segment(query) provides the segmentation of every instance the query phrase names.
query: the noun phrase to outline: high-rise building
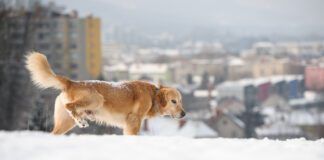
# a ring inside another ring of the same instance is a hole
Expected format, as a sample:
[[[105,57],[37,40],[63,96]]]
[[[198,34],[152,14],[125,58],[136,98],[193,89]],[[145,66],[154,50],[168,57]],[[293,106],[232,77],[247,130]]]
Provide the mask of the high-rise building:
[[[64,20],[57,23],[63,27],[57,29],[62,32],[63,38],[60,42],[61,42],[64,49],[62,53],[66,53],[64,54],[65,59],[61,62],[64,62],[64,72],[68,74],[68,76],[74,79],[84,80],[87,79],[97,79],[101,73],[102,57],[101,50],[100,23],[100,19],[95,17],[89,16],[84,18],[80,18],[76,16],[77,17],[61,17],[66,20]]]
[[[100,19],[96,17],[90,16],[81,18],[77,16],[77,12],[73,12],[70,14],[62,14],[60,8],[51,3],[46,7],[35,6],[37,7],[30,16],[29,13],[13,16],[10,21],[11,25],[15,26],[15,29],[11,29],[12,46],[24,45],[25,49],[31,51],[37,51],[46,54],[53,68],[58,74],[62,74],[74,79],[79,79],[83,80],[88,79],[97,79],[101,72],[102,59],[101,54]],[[16,0],[15,2],[24,5],[28,2],[27,1],[21,0]],[[28,44],[21,44],[23,38],[28,38]],[[14,49],[21,53],[21,47],[13,48]],[[29,0],[28,3],[36,3],[37,0]]]
[[[5,4],[7,8],[11,8],[13,9],[20,10],[22,9],[30,11],[33,10],[34,7],[40,4],[41,4],[41,0],[0,0],[0,3],[4,3]]]
[[[38,51],[46,55],[55,73],[69,77],[76,80],[97,79],[101,72],[101,54],[100,19],[91,16],[82,18],[78,17],[76,12],[69,14],[63,14],[62,8],[57,6],[53,3],[46,6],[37,5],[31,10],[10,10],[10,14],[0,22],[4,22],[0,31],[2,36],[0,40],[3,42],[0,46],[1,60],[5,59],[4,65],[1,70],[6,71],[2,75],[6,76],[6,81],[0,84],[1,91],[10,91],[7,96],[0,100],[5,104],[0,105],[0,109],[6,110],[5,117],[9,122],[2,122],[10,124],[4,129],[29,129],[33,121],[31,117],[36,117],[41,118],[41,115],[45,116],[43,124],[52,124],[48,113],[52,113],[56,92],[46,90],[42,92],[36,91],[29,80],[29,75],[24,66],[24,55],[29,51]],[[41,130],[50,130],[50,127],[40,127]],[[37,110],[43,110],[44,114],[37,112]],[[33,110],[36,113],[30,114]],[[2,125],[0,121],[0,130]]]
[[[83,24],[85,27],[85,45],[86,65],[87,71],[91,77],[91,78],[95,78],[99,76],[101,73],[102,60],[101,47],[101,32],[100,28],[101,22],[99,18],[95,18],[95,17],[90,16],[88,17],[87,17],[82,20]]]

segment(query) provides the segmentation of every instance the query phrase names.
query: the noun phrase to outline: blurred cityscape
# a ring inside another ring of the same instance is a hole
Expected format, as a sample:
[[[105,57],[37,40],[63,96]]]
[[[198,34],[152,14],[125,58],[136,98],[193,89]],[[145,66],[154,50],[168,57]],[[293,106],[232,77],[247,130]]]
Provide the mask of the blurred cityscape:
[[[185,119],[178,120],[167,118],[157,118],[143,122],[141,135],[184,136],[198,138],[213,137],[244,138],[261,138],[282,139],[302,137],[309,139],[324,138],[324,36],[320,34],[313,34],[301,36],[274,35],[266,36],[237,36],[233,33],[211,30],[203,28],[195,30],[189,34],[180,36],[169,32],[161,32],[157,34],[150,34],[123,26],[114,26],[107,29],[103,27],[101,18],[91,14],[82,16],[75,10],[67,11],[64,6],[51,2],[36,0],[0,0],[0,130],[32,130],[51,131],[53,124],[54,99],[59,92],[51,90],[41,91],[30,83],[29,75],[24,67],[24,56],[30,51],[37,51],[46,54],[55,72],[77,80],[95,79],[109,81],[143,80],[175,87],[181,91],[185,109],[188,113]],[[75,128],[71,133],[116,134],[121,134],[121,130],[111,127],[93,125],[89,128],[83,129]]]

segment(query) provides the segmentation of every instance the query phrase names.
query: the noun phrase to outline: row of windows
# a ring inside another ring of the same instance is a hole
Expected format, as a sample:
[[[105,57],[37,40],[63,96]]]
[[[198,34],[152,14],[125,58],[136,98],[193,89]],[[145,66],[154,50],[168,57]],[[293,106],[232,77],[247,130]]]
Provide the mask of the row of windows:
[[[65,22],[64,21],[64,19],[50,18],[34,19],[31,21],[27,21],[27,18],[23,17],[18,17],[20,18],[14,18],[10,19],[9,23],[10,27],[21,27],[23,23],[24,24],[28,22],[39,28],[50,28],[50,27],[54,28],[58,27],[59,23]],[[68,23],[69,27],[73,28],[77,26],[75,24],[79,22],[79,19],[68,19]]]
[[[62,68],[62,64],[58,62],[54,62],[56,63],[53,63],[53,68],[57,69],[61,69]],[[78,68],[78,64],[74,63],[71,63],[69,66],[70,69],[77,69]]]
[[[62,49],[63,45],[60,43],[53,44],[49,43],[40,43],[38,44],[36,49],[40,49],[45,50],[51,49],[52,46],[53,48],[54,49]],[[69,46],[70,49],[75,49],[77,48],[77,44],[73,43],[72,42]]]

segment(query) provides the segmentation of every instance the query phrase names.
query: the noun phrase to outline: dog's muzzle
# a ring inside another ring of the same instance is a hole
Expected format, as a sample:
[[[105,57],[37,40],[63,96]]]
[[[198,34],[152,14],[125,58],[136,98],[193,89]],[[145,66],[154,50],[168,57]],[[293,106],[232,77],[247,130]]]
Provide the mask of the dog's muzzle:
[[[181,118],[185,117],[186,114],[183,110],[180,115],[180,119]]]

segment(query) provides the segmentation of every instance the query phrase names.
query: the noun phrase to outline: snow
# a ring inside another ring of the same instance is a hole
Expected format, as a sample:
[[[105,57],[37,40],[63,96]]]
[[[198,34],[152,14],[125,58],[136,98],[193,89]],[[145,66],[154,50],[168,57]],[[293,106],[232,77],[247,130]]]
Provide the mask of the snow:
[[[185,120],[183,126],[180,126],[180,121],[168,118],[162,118],[158,117],[160,118],[153,118],[147,121],[147,131],[143,130],[142,133],[143,135],[174,136],[180,136],[193,138],[200,137],[216,137],[217,135],[216,131],[215,131],[208,126],[208,125],[201,121],[189,120]]]
[[[296,111],[294,111],[287,115],[284,116],[286,116],[288,121],[292,124],[303,126],[320,125],[324,124],[324,113],[314,112],[310,111],[298,110]]]
[[[208,97],[209,95],[209,91],[207,90],[195,90],[193,94],[194,94],[195,97]],[[211,97],[216,97],[218,94],[219,93],[215,90],[212,90],[211,93]]]
[[[102,84],[106,84],[116,89],[127,89],[127,84],[126,86],[127,81],[111,82],[113,81],[109,82],[107,81],[93,80],[86,80],[83,82],[88,82],[89,84],[94,83]]]
[[[231,114],[227,113],[228,116],[232,119],[235,124],[242,128],[246,127],[245,126],[244,122],[240,120],[240,119],[235,116]]]
[[[175,49],[167,49],[165,50],[163,51],[165,52],[161,52],[164,54],[170,56],[176,56],[180,55],[180,54],[179,50]]]
[[[253,79],[249,78],[242,79],[235,81],[226,81],[222,83],[217,86],[217,89],[219,93],[219,97],[221,98],[226,97],[235,97],[241,100],[244,98],[243,94],[244,90],[244,87],[251,85],[255,86],[253,87],[257,87],[260,85],[267,83],[275,84],[281,81],[289,82],[295,80],[299,80],[303,79],[303,76],[301,75],[279,75],[277,76],[264,77],[256,78]]]
[[[231,66],[241,66],[245,64],[245,63],[242,59],[238,58],[233,58],[229,60],[228,64]]]
[[[265,136],[269,136],[274,135],[272,136],[279,135],[302,135],[303,133],[301,129],[299,127],[282,122],[277,122],[267,126],[268,125],[261,127],[257,128],[256,131],[257,135],[262,137]]]
[[[200,121],[187,121],[184,126],[183,126],[179,132],[179,135],[186,137],[216,137],[217,135],[217,133],[204,123]]]
[[[163,74],[167,72],[168,70],[168,65],[166,64],[161,64],[145,63],[138,63],[130,66],[129,71],[132,74]]]
[[[128,66],[126,64],[122,63],[117,63],[119,64],[108,66],[104,66],[104,71],[110,72],[119,71],[128,71]]]
[[[271,48],[275,45],[273,43],[269,42],[258,42],[254,44],[253,43],[253,48]]]
[[[225,160],[273,160],[277,159],[292,160],[322,160],[324,157],[324,139],[314,141],[310,141],[303,139],[296,139],[284,141],[263,139],[264,140],[248,139],[226,139],[222,138],[212,139],[195,139],[180,137],[157,137],[135,136],[125,136],[105,135],[101,136],[95,135],[82,135],[54,136],[47,133],[22,131],[23,132],[8,132],[0,131],[0,155],[2,160],[18,160],[22,159],[27,160],[58,160],[69,160],[73,159],[84,160],[92,159],[97,160],[105,159],[122,160],[136,159],[145,160],[199,160],[210,160],[214,159]]]
[[[266,115],[267,116],[265,120],[266,123],[269,124],[275,123],[279,121],[279,120],[282,121],[286,122],[287,124],[301,126],[310,126],[323,125],[324,123],[324,113],[316,112],[318,111],[300,110],[296,110],[288,112],[286,112],[276,111],[275,108],[271,108],[269,107],[262,110],[262,114]]]

